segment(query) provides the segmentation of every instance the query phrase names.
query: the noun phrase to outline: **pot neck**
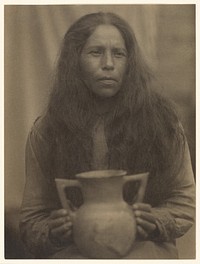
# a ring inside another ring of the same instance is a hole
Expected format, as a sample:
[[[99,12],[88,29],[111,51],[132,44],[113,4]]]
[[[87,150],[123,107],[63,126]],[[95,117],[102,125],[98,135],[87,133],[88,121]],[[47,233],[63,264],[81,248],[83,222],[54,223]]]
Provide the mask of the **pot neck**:
[[[116,176],[118,177],[101,178],[81,179],[82,191],[83,193],[84,203],[93,203],[102,202],[111,203],[115,202],[120,201],[123,199],[122,190],[123,192],[123,177],[121,176]]]

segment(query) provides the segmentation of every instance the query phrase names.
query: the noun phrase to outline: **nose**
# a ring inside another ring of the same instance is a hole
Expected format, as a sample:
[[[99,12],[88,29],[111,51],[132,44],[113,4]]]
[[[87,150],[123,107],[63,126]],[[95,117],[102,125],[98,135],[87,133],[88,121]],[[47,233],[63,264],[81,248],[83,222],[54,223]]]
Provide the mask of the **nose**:
[[[106,51],[104,54],[104,56],[102,58],[102,69],[105,70],[113,70],[114,68],[114,63],[112,53],[110,51]]]

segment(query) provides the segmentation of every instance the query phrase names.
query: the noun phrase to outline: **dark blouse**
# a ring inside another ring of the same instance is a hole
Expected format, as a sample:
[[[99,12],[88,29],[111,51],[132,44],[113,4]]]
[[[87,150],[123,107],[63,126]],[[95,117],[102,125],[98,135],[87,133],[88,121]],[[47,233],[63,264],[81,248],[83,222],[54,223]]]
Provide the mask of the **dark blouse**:
[[[60,209],[61,206],[55,184],[54,178],[64,177],[59,174],[59,169],[51,171],[53,161],[48,158],[53,155],[47,155],[53,150],[50,148],[51,142],[48,141],[48,134],[43,124],[44,120],[40,117],[35,123],[28,137],[26,149],[26,181],[21,211],[21,218],[20,227],[22,238],[25,243],[28,247],[36,256],[46,257],[67,246],[65,245],[55,245],[50,241],[49,236],[48,221],[52,210]],[[153,206],[152,211],[156,219],[157,226],[159,231],[155,237],[151,237],[151,241],[167,242],[172,242],[177,238],[185,234],[192,225],[194,221],[195,209],[195,187],[193,174],[188,146],[186,145],[184,159],[181,170],[173,179],[170,189],[164,199],[159,201],[156,206],[151,202],[158,200],[159,194],[162,198],[162,186],[151,190],[151,187],[156,183],[152,180],[148,185],[147,190],[148,195],[144,202],[149,203]],[[107,169],[107,150],[106,137],[104,131],[104,124],[103,119],[99,119],[93,131],[93,156],[92,169]]]

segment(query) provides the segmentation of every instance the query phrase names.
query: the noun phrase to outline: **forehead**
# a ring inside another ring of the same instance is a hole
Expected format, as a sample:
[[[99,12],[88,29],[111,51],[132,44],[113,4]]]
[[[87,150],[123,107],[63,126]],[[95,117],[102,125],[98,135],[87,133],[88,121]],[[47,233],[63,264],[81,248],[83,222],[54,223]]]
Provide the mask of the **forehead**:
[[[101,45],[111,45],[113,46],[125,48],[125,42],[120,32],[115,26],[111,25],[99,25],[90,36],[87,41],[85,45],[86,47],[90,46]]]

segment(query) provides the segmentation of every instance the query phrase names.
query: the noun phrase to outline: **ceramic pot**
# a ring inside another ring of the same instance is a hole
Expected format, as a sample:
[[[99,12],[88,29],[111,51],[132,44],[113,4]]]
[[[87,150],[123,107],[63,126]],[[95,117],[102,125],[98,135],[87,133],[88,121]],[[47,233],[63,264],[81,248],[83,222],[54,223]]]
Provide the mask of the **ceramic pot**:
[[[126,175],[126,171],[120,170],[102,170],[97,171],[92,171],[78,174],[75,180],[60,179],[56,179],[56,184],[63,207],[69,209],[73,225],[73,235],[74,241],[82,254],[89,258],[112,259],[121,258],[127,254],[133,245],[136,235],[136,223],[132,208],[132,207],[123,200],[123,187],[125,183],[132,181],[139,181],[141,182],[137,197],[137,202],[142,202],[146,187],[148,173],[145,173],[133,175]],[[83,195],[84,203],[80,206],[76,212],[70,211],[65,193],[66,187],[79,187]]]

